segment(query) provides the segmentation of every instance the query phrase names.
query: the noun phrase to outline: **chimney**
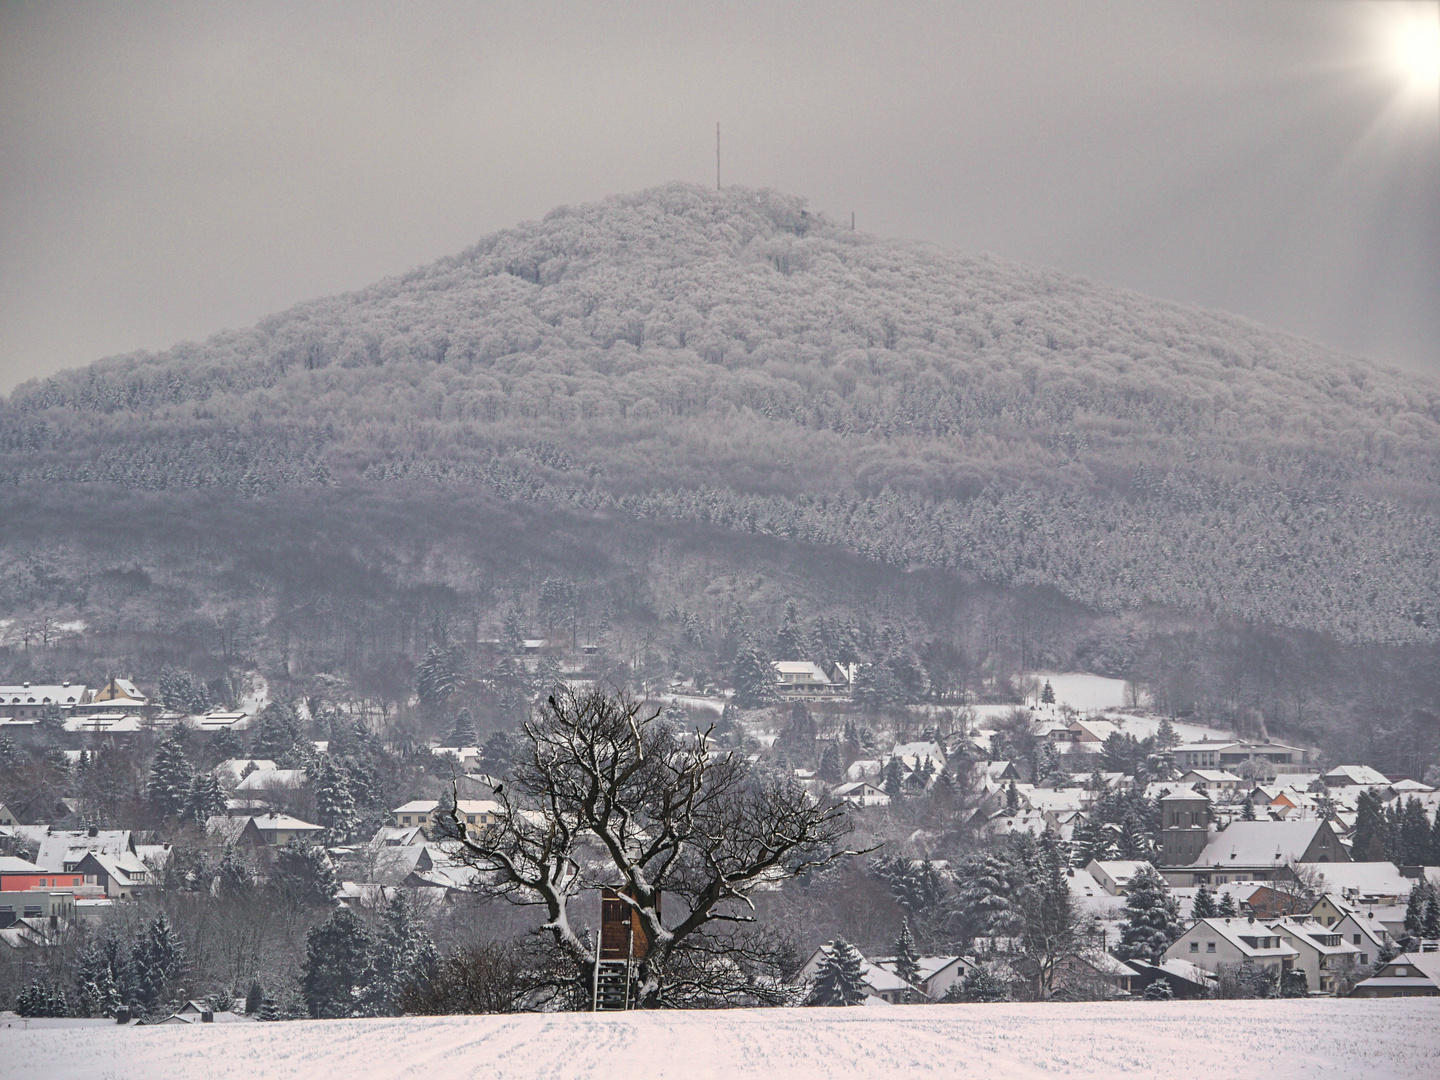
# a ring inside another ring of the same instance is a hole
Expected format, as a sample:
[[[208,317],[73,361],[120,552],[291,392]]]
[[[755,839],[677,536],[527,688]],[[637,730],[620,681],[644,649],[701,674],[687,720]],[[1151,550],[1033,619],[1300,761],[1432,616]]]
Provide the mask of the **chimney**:
[[[93,838],[98,836],[98,827],[92,824],[88,829],[88,836]]]

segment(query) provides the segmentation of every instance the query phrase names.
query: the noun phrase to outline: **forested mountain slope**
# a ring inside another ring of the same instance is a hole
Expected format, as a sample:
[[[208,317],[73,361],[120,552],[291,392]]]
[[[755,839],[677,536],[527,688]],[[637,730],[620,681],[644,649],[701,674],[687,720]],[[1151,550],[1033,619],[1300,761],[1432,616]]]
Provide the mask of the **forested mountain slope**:
[[[0,409],[0,486],[8,499],[53,492],[232,490],[253,501],[316,485],[365,493],[355,513],[380,514],[389,490],[450,489],[533,503],[584,516],[687,522],[831,547],[892,566],[948,569],[1001,586],[1043,586],[1102,613],[1151,606],[1323,632],[1353,643],[1435,642],[1440,626],[1440,384],[1354,360],[1234,317],[1164,303],[1053,272],[849,232],[782,194],[673,185],[572,209],[485,238],[464,253],[356,293],[304,304],[253,327],[162,352],[114,358],[17,389]],[[0,586],[0,602],[22,605],[44,582],[12,552]],[[387,536],[423,535],[425,522],[398,517]]]

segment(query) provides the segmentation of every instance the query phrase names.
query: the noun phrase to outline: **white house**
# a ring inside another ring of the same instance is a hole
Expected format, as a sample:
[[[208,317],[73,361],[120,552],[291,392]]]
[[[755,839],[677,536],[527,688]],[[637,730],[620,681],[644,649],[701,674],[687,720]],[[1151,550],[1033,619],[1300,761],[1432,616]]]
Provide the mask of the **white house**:
[[[1292,965],[1298,956],[1298,949],[1284,941],[1280,933],[1253,918],[1209,918],[1198,920],[1166,950],[1165,958],[1186,960],[1213,973],[1222,965],[1237,965],[1248,962],[1278,973]]]
[[[832,796],[857,807],[886,806],[890,804],[890,796],[882,790],[864,781],[856,781],[843,784],[832,789]]]
[[[1345,968],[1353,969],[1358,963],[1360,948],[1346,940],[1337,930],[1309,919],[1299,920],[1284,918],[1267,923],[1271,928],[1280,934],[1284,942],[1297,950],[1297,956],[1293,966],[1305,971],[1309,990],[1333,994],[1336,988],[1335,978]]]

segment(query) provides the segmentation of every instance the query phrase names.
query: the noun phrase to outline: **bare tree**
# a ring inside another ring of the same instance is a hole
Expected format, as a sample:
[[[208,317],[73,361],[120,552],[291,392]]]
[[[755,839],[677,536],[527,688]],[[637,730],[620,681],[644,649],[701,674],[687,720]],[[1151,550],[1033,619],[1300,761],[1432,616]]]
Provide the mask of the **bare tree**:
[[[596,690],[580,695],[570,691],[550,696],[539,719],[524,724],[525,752],[513,768],[510,783],[495,790],[504,807],[498,826],[467,837],[452,809],[450,827],[458,858],[480,871],[481,890],[545,908],[542,929],[575,963],[587,983],[597,961],[593,947],[571,923],[570,902],[584,890],[610,886],[627,903],[648,947],[639,969],[637,999],[643,1007],[656,1007],[672,982],[685,998],[703,998],[704,969],[715,970],[717,984],[734,984],[736,957],[716,959],[715,942],[756,922],[751,894],[757,888],[822,867],[851,854],[841,846],[850,829],[841,806],[819,804],[788,778],[752,770],[740,755],[712,750],[706,730],[683,734],[623,695]],[[661,895],[670,922],[661,921]]]

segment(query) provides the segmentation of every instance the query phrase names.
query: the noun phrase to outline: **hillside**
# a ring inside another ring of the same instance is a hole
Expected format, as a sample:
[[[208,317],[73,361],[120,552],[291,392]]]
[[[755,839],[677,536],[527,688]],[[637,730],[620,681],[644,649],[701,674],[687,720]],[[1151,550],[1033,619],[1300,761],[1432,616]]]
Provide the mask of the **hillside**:
[[[103,1061],[102,1075],[120,1080],[166,1080],[202,1074],[212,1078],[362,1076],[372,1080],[428,1075],[522,1078],[719,1077],[764,1075],[778,1079],[833,1075],[880,1080],[939,1071],[984,1076],[1103,1078],[1124,1075],[1203,1075],[1223,1080],[1273,1072],[1380,1080],[1433,1076],[1440,1052],[1433,1001],[1298,1000],[900,1006],[871,1008],[482,1016],[264,1023],[246,1022],[187,1027],[123,1028],[111,1022],[38,1021],[28,1030],[0,1026],[15,1080],[88,1080]]]
[[[633,521],[697,523],[836,549],[891,566],[947,569],[1001,587],[1047,587],[1092,610],[1168,609],[1320,631],[1350,642],[1433,642],[1440,631],[1440,582],[1435,553],[1440,497],[1440,385],[1349,358],[1235,318],[1142,298],[1065,275],[848,232],[782,194],[672,186],[572,209],[488,237],[461,254],[353,294],[304,304],[253,327],[159,353],[119,357],[18,388],[0,410],[0,482],[20,489],[233,490],[249,500],[316,486],[377,492],[422,487],[461,490]],[[11,567],[0,601],[22,605],[30,576]]]

